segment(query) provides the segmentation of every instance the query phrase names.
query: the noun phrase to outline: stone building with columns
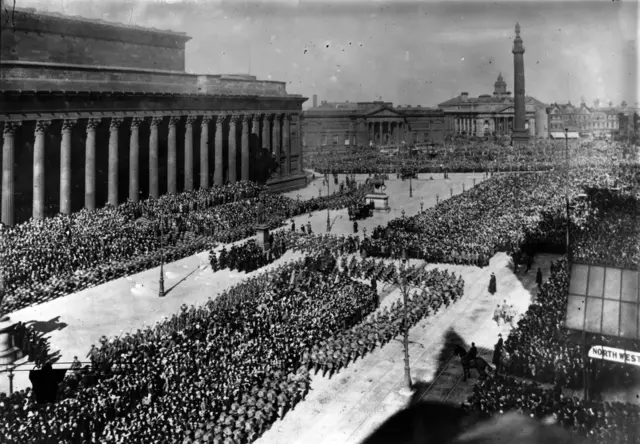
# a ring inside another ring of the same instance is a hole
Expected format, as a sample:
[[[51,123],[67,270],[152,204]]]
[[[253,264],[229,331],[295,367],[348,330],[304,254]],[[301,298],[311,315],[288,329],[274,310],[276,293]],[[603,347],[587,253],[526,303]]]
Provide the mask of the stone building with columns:
[[[374,145],[378,146],[397,145],[403,141],[408,144],[423,143],[443,143],[448,124],[442,111],[430,108],[402,106],[395,106],[390,102],[377,101],[371,102],[328,102],[324,101],[303,112],[303,151],[311,153],[325,150],[338,151],[346,151],[351,147]]]
[[[258,80],[250,75],[198,75],[185,72],[185,46],[190,37],[183,33],[131,26],[16,8],[13,14],[3,9],[2,21],[13,25],[3,26],[0,67],[0,121],[3,127],[1,221],[8,225],[57,213],[68,214],[84,208],[91,210],[105,205],[146,198],[251,179],[259,166],[252,161],[267,150],[279,167],[266,184],[279,190],[305,185],[300,133],[301,107],[306,98],[286,92],[285,82]]]
[[[511,92],[507,90],[507,85],[500,73],[494,85],[493,95],[485,94],[475,97],[469,97],[468,92],[463,92],[458,96],[437,105],[452,122],[451,130],[455,133],[482,137],[486,135],[511,135],[515,116],[514,99]],[[548,137],[547,119],[544,111],[547,106],[533,97],[525,96],[525,126],[528,130],[530,136],[544,138]]]

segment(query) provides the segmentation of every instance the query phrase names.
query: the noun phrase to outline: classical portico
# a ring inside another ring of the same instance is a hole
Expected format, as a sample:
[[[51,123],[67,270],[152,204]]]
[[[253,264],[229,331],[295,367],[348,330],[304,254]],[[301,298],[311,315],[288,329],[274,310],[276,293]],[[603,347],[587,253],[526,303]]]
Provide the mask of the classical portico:
[[[184,49],[189,37],[179,32],[127,27],[119,24],[16,9],[14,20],[15,30],[2,30],[3,37],[16,39],[27,33],[31,43],[9,54],[2,48],[0,91],[0,125],[2,129],[2,157],[1,222],[7,225],[59,213],[70,214],[83,208],[94,210],[103,206],[201,189],[254,178],[260,168],[253,160],[265,150],[271,153],[278,167],[267,183],[269,187],[292,188],[304,185],[299,117],[304,97],[286,92],[286,82],[258,80],[251,75],[197,75],[184,72]],[[78,43],[101,49],[90,55],[61,51],[49,56],[47,33],[76,39]],[[133,49],[121,51],[122,44]]]

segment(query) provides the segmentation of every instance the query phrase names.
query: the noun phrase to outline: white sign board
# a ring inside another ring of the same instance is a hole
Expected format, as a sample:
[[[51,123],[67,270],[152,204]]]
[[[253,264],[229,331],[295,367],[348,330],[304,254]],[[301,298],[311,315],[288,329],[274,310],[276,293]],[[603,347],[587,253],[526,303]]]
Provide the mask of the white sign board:
[[[603,346],[594,346],[589,350],[588,357],[595,359],[603,359],[609,361],[638,366],[640,367],[640,352],[636,352],[632,351]]]

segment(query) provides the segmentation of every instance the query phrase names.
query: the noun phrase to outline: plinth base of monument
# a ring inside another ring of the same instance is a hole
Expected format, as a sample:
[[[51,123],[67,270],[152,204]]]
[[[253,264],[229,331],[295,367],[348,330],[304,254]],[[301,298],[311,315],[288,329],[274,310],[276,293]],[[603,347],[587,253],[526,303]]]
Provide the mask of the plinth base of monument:
[[[511,139],[514,146],[519,146],[528,145],[530,138],[530,136],[527,130],[515,130],[512,132]]]
[[[370,205],[372,201],[374,206],[374,211],[389,211],[390,209],[388,204],[389,196],[383,193],[370,193],[365,196],[365,203]]]
[[[14,345],[13,332],[13,324],[3,323],[0,326],[0,365],[12,364],[23,356],[23,351]]]
[[[259,224],[255,227],[257,234],[257,241],[258,245],[262,247],[264,252],[270,248],[269,242],[269,226],[265,224]]]

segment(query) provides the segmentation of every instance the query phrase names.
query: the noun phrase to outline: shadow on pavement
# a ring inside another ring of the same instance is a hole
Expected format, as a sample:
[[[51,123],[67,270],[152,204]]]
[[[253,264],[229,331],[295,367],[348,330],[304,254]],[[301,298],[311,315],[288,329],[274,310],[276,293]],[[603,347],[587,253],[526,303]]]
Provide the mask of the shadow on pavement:
[[[179,285],[196,272],[200,270],[202,270],[211,265],[207,264],[206,264],[203,269],[203,264],[200,264],[190,272],[183,277],[172,286],[169,288],[165,290],[165,296],[167,295],[175,288]]]
[[[430,389],[434,382],[454,356],[454,350],[455,346],[459,345],[468,350],[469,346],[463,338],[457,334],[453,328],[451,328],[445,333],[444,344],[437,356],[437,365],[433,380],[428,381],[416,380],[413,383],[413,387],[414,393],[411,399],[421,399]]]
[[[32,328],[41,335],[47,334],[57,330],[62,330],[68,326],[68,324],[60,321],[60,316],[56,316],[48,321],[37,321],[33,320],[24,324]]]

